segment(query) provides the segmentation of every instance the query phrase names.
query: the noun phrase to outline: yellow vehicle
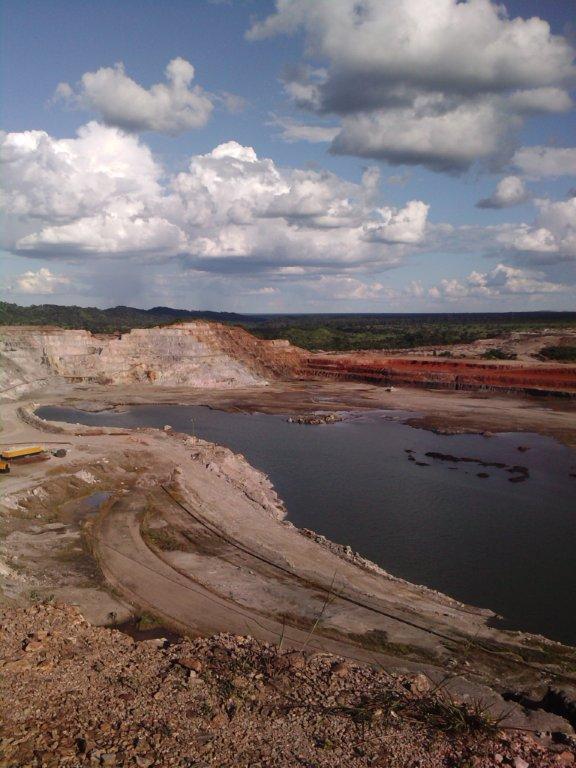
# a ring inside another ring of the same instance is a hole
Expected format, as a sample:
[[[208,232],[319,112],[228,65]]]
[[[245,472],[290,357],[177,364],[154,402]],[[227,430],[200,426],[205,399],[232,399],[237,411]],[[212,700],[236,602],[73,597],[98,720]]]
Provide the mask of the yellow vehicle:
[[[23,458],[25,457],[38,455],[44,452],[43,446],[35,445],[18,448],[13,448],[2,451],[1,456],[2,460],[7,460]]]
[[[6,474],[10,472],[10,466],[8,462],[3,460],[0,460],[0,473],[2,474]]]

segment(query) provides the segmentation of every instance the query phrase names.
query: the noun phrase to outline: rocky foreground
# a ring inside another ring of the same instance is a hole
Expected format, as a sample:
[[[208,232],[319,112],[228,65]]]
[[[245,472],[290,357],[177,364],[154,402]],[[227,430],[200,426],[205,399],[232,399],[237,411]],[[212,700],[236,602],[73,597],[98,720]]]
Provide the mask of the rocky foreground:
[[[421,675],[409,679],[322,653],[288,652],[246,637],[227,635],[170,643],[158,640],[137,641],[118,631],[90,626],[74,607],[44,603],[24,609],[5,609],[0,618],[0,766],[186,766],[306,766],[386,766],[390,768],[453,768],[501,766],[540,768],[575,765],[574,744],[565,736],[562,743],[543,743],[532,734],[501,730],[480,711],[454,702]]]

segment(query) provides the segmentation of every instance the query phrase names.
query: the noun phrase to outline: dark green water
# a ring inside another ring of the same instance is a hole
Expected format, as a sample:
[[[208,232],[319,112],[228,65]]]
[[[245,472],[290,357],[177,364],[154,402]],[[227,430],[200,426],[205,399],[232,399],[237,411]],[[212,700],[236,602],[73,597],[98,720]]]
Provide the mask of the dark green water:
[[[398,413],[373,412],[332,425],[306,426],[287,423],[283,417],[258,414],[229,413],[196,406],[136,406],[123,413],[109,412],[90,414],[67,408],[41,408],[38,415],[48,419],[121,427],[172,425],[178,431],[190,432],[243,453],[253,465],[267,472],[287,506],[290,520],[350,546],[395,575],[439,590],[465,602],[492,609],[506,618],[505,626],[533,631],[576,646],[576,477],[576,455],[555,441],[532,434],[501,434],[489,438],[473,435],[442,436],[401,424]],[[467,462],[452,462],[424,456],[430,451],[506,464],[504,469]],[[509,482],[527,472],[507,470],[516,464],[527,468],[529,475],[524,481]]]

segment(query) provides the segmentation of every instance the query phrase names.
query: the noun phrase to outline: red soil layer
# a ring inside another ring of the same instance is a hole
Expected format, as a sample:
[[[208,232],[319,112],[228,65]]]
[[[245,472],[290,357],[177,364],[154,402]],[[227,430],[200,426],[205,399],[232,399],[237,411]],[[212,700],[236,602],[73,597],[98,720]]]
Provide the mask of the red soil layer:
[[[297,347],[291,345],[289,341],[280,339],[274,340],[262,340],[241,328],[217,323],[211,323],[210,328],[218,332],[212,343],[217,343],[221,350],[240,360],[252,370],[266,377],[271,376],[290,377],[306,362],[306,352]]]
[[[399,384],[463,390],[493,390],[539,394],[559,394],[576,397],[576,365],[523,364],[518,362],[484,362],[468,360],[440,360],[432,358],[393,358],[376,355],[347,355],[316,355],[309,357],[301,370],[301,374],[307,376],[318,376],[367,381],[386,385]]]

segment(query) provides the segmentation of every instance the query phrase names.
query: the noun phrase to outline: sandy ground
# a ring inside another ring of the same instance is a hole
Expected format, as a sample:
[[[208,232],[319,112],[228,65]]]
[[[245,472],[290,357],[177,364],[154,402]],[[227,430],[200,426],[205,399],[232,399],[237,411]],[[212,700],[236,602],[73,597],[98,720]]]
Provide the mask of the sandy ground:
[[[541,638],[496,630],[487,626],[487,613],[343,557],[306,537],[283,519],[282,505],[265,477],[229,451],[188,436],[148,429],[129,431],[25,423],[19,414],[20,402],[3,406],[3,443],[38,442],[68,450],[65,458],[20,466],[2,480],[2,550],[4,599],[18,603],[28,600],[32,591],[77,603],[89,618],[98,623],[118,621],[130,612],[149,612],[170,626],[194,635],[222,631],[253,635],[258,639],[331,651],[344,656],[377,662],[387,669],[424,670],[437,680],[449,676],[449,685],[466,696],[479,697],[517,723],[547,729],[563,730],[567,722],[540,710],[527,712],[504,701],[497,692],[530,688],[544,692],[549,684],[576,686],[576,652]],[[576,445],[575,408],[569,403],[409,390],[389,392],[368,385],[294,382],[250,390],[195,392],[182,389],[78,387],[36,395],[36,402],[99,408],[115,404],[154,402],[202,403],[217,407],[292,413],[322,409],[341,410],[382,407],[422,412],[414,418],[423,426],[454,430],[529,430],[551,435],[571,445]],[[99,493],[95,506],[85,503]]]

